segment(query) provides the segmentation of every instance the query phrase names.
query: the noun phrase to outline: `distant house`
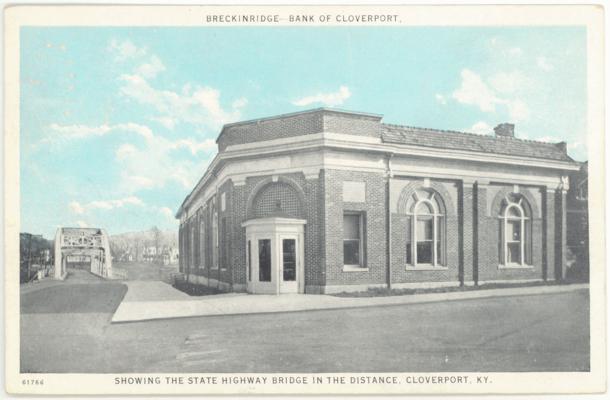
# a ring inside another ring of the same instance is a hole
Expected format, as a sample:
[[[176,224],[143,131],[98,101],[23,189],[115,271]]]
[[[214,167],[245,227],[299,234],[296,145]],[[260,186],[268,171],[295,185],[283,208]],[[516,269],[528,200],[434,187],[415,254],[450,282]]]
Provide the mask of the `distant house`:
[[[500,281],[562,280],[566,272],[566,236],[572,237],[572,226],[566,220],[566,199],[570,176],[582,167],[568,156],[565,142],[551,143],[517,139],[512,123],[499,124],[491,136],[383,123],[380,115],[323,108],[224,125],[217,139],[219,153],[179,208],[180,269],[192,281],[236,291],[256,293],[326,293],[363,290],[375,287],[401,288],[479,284]]]

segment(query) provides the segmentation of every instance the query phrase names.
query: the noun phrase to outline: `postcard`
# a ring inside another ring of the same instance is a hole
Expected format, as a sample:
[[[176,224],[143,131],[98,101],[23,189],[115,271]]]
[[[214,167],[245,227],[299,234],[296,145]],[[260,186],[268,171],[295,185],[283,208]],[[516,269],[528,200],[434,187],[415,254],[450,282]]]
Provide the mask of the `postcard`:
[[[5,8],[5,213],[6,391],[15,394],[49,395],[186,394],[439,394],[598,393],[606,391],[603,8],[595,5],[550,6],[21,6]]]

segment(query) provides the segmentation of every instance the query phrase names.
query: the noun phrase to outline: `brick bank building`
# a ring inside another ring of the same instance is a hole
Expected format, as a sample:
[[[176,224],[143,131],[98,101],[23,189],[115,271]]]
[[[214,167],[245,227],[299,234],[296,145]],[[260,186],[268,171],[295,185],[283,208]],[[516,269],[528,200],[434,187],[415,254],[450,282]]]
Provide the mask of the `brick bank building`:
[[[217,139],[219,151],[201,179],[180,206],[176,216],[180,221],[180,269],[190,281],[227,290],[255,293],[330,293],[390,286],[394,288],[466,285],[503,281],[559,280],[564,277],[566,258],[566,194],[569,182],[567,176],[580,168],[566,153],[566,143],[547,143],[516,139],[513,124],[498,124],[494,136],[385,124],[380,115],[323,108],[225,125]]]

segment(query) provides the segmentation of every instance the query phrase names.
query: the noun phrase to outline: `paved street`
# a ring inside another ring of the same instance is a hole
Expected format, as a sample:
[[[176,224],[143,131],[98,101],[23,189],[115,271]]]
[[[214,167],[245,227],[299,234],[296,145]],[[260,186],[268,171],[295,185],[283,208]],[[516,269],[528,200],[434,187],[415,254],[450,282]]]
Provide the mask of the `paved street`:
[[[144,280],[165,281],[169,281],[170,274],[178,271],[178,265],[168,265],[166,266],[143,262],[113,262],[113,268],[122,270],[127,273],[127,279],[132,280]]]
[[[333,372],[530,371],[580,371],[589,369],[589,302],[587,290],[554,294],[458,301],[439,303],[286,313],[190,318],[119,324],[109,324],[113,309],[124,295],[124,285],[117,282],[72,283],[22,294],[21,341],[22,372]]]

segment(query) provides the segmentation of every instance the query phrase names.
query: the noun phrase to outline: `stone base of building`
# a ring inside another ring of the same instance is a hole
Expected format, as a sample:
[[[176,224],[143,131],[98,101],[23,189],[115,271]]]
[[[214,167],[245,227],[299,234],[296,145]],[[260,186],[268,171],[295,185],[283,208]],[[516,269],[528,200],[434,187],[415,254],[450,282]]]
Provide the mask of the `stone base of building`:
[[[246,287],[242,284],[235,284],[231,285],[230,283],[222,281],[216,279],[198,275],[188,275],[188,282],[192,283],[218,289],[222,291],[229,292],[229,291],[238,292],[246,292]]]
[[[305,294],[330,294],[345,293],[364,292],[371,289],[385,289],[389,286],[384,283],[382,284],[365,284],[343,285],[305,285]],[[247,292],[247,288],[246,284],[233,283],[233,284],[215,279],[197,275],[189,275],[188,281],[192,283],[218,289],[225,292]],[[427,289],[457,287],[461,286],[460,281],[444,281],[440,282],[398,282],[391,285],[392,289]],[[496,284],[522,284],[538,282],[545,282],[540,278],[534,279],[512,279],[479,281],[477,285]],[[463,286],[475,286],[475,281],[465,281]],[[555,279],[548,279],[547,282],[551,282]]]
[[[544,282],[544,280],[540,278],[536,278],[534,279],[527,279],[495,280],[483,280],[478,282],[478,285],[492,284],[513,283],[517,284],[522,283]],[[465,281],[465,285],[471,286],[474,285],[474,282],[466,283]],[[546,281],[555,281],[550,279]]]

